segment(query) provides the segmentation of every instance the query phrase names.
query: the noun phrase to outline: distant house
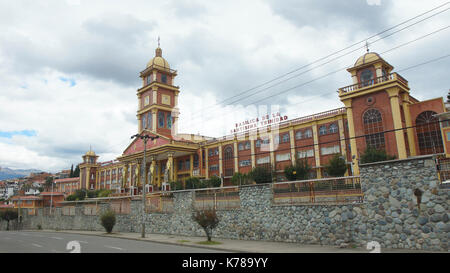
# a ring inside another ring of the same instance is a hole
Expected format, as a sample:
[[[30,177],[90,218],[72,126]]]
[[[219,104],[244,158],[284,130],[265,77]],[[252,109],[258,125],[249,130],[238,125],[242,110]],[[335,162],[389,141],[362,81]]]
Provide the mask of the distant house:
[[[77,189],[80,189],[80,186],[79,177],[75,177],[73,178],[68,178],[58,179],[54,180],[56,186],[54,190],[55,192],[59,192],[64,194],[66,196],[73,194]]]

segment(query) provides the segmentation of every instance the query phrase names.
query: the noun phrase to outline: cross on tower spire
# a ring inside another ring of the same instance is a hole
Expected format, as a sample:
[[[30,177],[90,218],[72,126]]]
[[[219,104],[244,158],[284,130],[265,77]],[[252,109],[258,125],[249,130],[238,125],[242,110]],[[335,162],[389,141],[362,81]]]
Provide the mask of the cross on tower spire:
[[[365,44],[366,50],[368,53],[369,51],[369,44],[367,40]]]

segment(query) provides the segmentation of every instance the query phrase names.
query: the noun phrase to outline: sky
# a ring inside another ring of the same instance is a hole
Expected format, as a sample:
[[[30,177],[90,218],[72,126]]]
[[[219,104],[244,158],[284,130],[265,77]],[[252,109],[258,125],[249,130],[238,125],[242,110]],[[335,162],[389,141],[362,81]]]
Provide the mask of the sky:
[[[290,119],[342,107],[336,91],[352,83],[350,75],[345,69],[352,66],[358,57],[366,52],[364,45],[367,40],[370,52],[377,52],[409,81],[411,95],[420,100],[447,96],[450,87],[448,73],[450,58],[424,63],[449,54],[450,34],[450,3],[445,1],[377,0],[294,0],[202,1],[188,0],[166,1],[88,1],[84,0],[12,1],[0,0],[0,167],[31,168],[54,172],[81,163],[81,156],[92,147],[102,161],[112,160],[121,155],[131,141],[130,136],[137,133],[137,90],[142,84],[139,74],[154,55],[159,36],[163,56],[178,73],[175,84],[180,87],[179,104],[180,113],[179,132],[218,137],[229,134],[235,123],[249,118],[279,111]],[[434,8],[438,9],[400,24]]]

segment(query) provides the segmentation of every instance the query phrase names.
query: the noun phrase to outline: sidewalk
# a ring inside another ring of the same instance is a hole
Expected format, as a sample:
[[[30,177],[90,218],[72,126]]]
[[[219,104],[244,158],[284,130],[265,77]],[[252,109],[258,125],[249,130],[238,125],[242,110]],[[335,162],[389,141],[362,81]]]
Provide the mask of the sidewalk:
[[[102,231],[62,230],[64,231],[48,230],[38,230],[45,232],[51,232],[68,233],[118,238],[134,240],[138,240],[161,243],[194,247],[243,253],[370,253],[370,251],[362,247],[352,248],[341,248],[333,246],[308,245],[297,243],[259,241],[237,240],[216,238],[212,238],[213,241],[222,243],[215,245],[203,245],[197,243],[206,241],[206,237],[198,237],[174,235],[154,234],[146,234],[146,238],[141,238],[141,233],[116,233],[108,234]],[[432,251],[427,251],[400,249],[381,249],[381,253],[424,253]],[[37,230],[27,230],[30,231],[39,231]]]

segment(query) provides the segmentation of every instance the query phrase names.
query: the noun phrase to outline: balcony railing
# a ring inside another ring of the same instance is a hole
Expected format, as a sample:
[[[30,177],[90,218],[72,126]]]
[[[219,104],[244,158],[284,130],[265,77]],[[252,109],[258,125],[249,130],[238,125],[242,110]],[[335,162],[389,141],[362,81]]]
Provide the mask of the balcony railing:
[[[407,87],[408,85],[408,81],[406,80],[401,76],[397,73],[391,73],[391,74],[378,77],[374,79],[368,81],[362,82],[344,87],[339,89],[339,94],[344,94],[356,91],[367,87],[389,82],[398,81],[403,85]]]

